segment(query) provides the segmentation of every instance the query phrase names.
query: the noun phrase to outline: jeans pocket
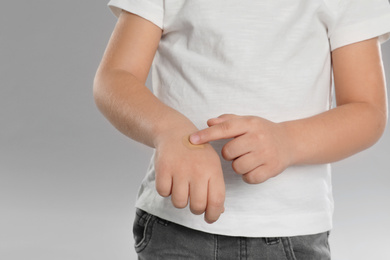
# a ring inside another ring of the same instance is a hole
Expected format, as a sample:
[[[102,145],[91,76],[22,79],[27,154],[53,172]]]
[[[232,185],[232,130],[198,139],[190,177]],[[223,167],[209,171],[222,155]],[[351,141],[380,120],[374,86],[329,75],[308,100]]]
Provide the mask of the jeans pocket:
[[[330,254],[330,250],[328,242],[328,238],[329,232],[323,232],[321,233],[308,235],[298,236],[294,236],[289,238],[291,242],[292,249],[297,260],[302,260],[330,260],[331,258]]]
[[[138,253],[145,249],[149,242],[151,238],[152,233],[153,225],[156,219],[156,217],[142,210],[137,208],[136,210],[136,214],[133,225],[133,234],[135,243],[134,246],[137,253]]]

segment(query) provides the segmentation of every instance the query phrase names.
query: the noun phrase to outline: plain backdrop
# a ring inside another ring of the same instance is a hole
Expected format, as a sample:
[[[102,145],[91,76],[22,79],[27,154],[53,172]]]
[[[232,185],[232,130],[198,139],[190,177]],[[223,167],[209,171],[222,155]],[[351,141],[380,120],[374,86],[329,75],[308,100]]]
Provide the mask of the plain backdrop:
[[[99,113],[94,103],[92,93],[93,78],[116,21],[115,17],[108,9],[106,0],[62,1],[48,0],[20,1],[3,1],[0,10],[0,232],[0,260],[70,260],[137,259],[133,249],[132,226],[135,198],[139,184],[145,173],[152,149],[131,140],[120,133]],[[387,127],[385,134],[377,144],[365,151],[333,165],[333,185],[335,201],[334,228],[331,233],[330,244],[334,260],[390,260],[390,252],[387,247],[390,243],[390,221],[389,186],[390,133]],[[386,76],[390,79],[390,41],[382,45]],[[146,85],[150,87],[151,82],[149,77]]]

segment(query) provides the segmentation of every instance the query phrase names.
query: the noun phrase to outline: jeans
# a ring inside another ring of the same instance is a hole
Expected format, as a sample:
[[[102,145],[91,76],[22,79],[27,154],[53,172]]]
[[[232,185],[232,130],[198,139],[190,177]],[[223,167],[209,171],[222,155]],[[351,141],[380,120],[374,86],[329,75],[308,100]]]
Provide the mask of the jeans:
[[[331,259],[328,241],[330,231],[317,234],[300,236],[284,237],[267,237],[263,238],[243,237],[236,237],[211,234],[191,229],[160,218],[150,214],[140,209],[136,209],[136,216],[134,221],[133,230],[135,242],[135,249],[138,255],[138,260],[156,260],[161,259],[174,260],[183,259],[188,260],[192,259],[201,260],[215,259],[226,260],[235,259],[260,260],[264,259],[271,260],[327,260]]]

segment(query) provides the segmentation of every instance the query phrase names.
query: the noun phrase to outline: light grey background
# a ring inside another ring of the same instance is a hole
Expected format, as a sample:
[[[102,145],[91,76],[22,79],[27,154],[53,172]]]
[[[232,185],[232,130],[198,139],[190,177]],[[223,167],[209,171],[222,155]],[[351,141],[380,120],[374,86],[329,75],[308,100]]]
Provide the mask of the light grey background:
[[[131,230],[136,192],[146,170],[152,150],[121,135],[98,111],[92,98],[92,84],[94,75],[116,21],[106,5],[108,1],[104,0],[65,1],[41,0],[31,1],[5,1],[0,8],[0,203],[0,260],[35,260],[136,259],[132,246],[133,241]],[[388,127],[384,136],[375,146],[342,162],[333,164],[333,182],[335,202],[334,228],[330,238],[333,260],[390,259],[390,251],[386,248],[390,243],[390,208],[388,200],[390,196],[389,182],[390,134]],[[382,46],[386,76],[390,79],[390,41]],[[148,77],[147,86],[151,83]]]

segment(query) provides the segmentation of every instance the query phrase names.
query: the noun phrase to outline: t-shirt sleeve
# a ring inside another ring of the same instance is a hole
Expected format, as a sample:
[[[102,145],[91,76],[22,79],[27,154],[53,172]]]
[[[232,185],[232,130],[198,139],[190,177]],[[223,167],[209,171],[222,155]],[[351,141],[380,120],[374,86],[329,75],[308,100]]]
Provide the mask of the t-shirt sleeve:
[[[142,17],[150,21],[162,29],[163,29],[163,19],[164,15],[163,0],[111,0],[107,5],[115,16],[118,18],[122,10],[124,10],[132,13]]]
[[[331,8],[333,15],[332,21],[328,28],[328,35],[331,47],[331,51],[343,46],[376,37],[379,37],[380,43],[383,43],[390,38],[390,5],[388,0],[334,0],[335,2]]]

